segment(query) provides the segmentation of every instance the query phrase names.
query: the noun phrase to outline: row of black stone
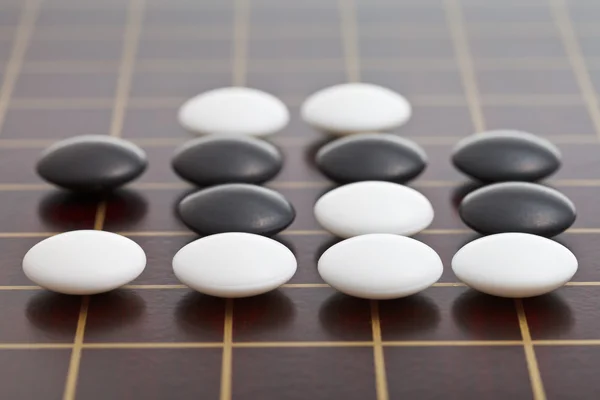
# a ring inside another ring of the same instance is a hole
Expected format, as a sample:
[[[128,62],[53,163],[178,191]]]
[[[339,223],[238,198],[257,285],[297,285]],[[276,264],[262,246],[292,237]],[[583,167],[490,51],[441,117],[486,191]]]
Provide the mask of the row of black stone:
[[[276,147],[259,139],[242,137],[202,137],[188,142],[177,150],[172,160],[172,167],[178,176],[201,189],[184,197],[177,206],[177,213],[183,223],[198,234],[205,235],[233,231],[238,231],[269,235],[275,234],[290,225],[295,218],[295,210],[289,201],[279,193],[257,185],[272,179],[282,169],[282,155]],[[145,152],[131,141],[102,135],[82,135],[59,141],[44,150],[36,165],[36,171],[41,178],[54,185],[70,191],[101,196],[137,179],[147,170],[148,162]]]
[[[471,193],[463,199],[459,207],[459,215],[469,227],[481,233],[524,232],[547,236],[553,236],[567,229],[575,221],[576,213],[573,203],[561,193],[549,187],[533,183],[556,172],[560,166],[560,152],[552,143],[528,133],[511,131],[496,131],[471,136],[458,143],[452,155],[452,162],[457,169],[476,180],[489,185]],[[178,215],[189,228],[202,235],[230,231],[241,231],[271,235],[288,227],[295,218],[294,208],[287,199],[278,192],[259,186],[276,176],[282,170],[282,156],[277,147],[265,141],[249,137],[209,137],[191,140],[177,150],[172,160],[172,167],[179,177],[203,189],[187,196],[178,204]],[[83,135],[57,142],[44,151],[37,165],[37,171],[42,178],[56,185],[73,191],[94,193],[110,191],[141,176],[148,164],[145,152],[130,141],[98,135]],[[320,171],[334,182],[342,184],[368,180],[389,181],[402,184],[414,179],[426,169],[427,157],[423,149],[410,140],[391,134],[372,133],[347,136],[328,143],[317,152],[316,164]]]

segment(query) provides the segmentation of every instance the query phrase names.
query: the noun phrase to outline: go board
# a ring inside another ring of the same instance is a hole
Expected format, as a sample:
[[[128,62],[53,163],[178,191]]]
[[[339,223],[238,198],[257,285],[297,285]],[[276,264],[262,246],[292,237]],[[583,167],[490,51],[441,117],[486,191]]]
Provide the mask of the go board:
[[[600,3],[592,0],[306,0],[211,0],[0,0],[0,399],[373,399],[436,398],[537,399],[596,398],[600,385],[595,373],[600,367],[600,215],[598,211],[600,191]],[[371,82],[397,90],[408,98],[415,110],[410,122],[396,132],[423,145],[430,160],[425,173],[409,185],[427,195],[437,212],[431,227],[416,237],[440,252],[446,268],[440,281],[422,293],[402,300],[369,302],[340,295],[319,280],[315,260],[337,240],[320,229],[311,210],[317,198],[333,187],[313,165],[314,153],[330,139],[306,126],[298,117],[300,103],[318,88],[349,81]],[[267,185],[285,195],[298,211],[296,221],[276,238],[292,249],[300,262],[297,274],[285,287],[266,295],[231,302],[199,295],[180,285],[172,273],[171,259],[178,249],[196,238],[173,213],[178,200],[192,189],[175,176],[169,166],[174,149],[191,137],[177,125],[177,110],[184,100],[203,91],[229,85],[245,85],[265,90],[283,99],[293,114],[289,127],[270,138],[285,154],[284,170]],[[461,138],[474,132],[504,128],[526,130],[553,140],[565,155],[562,170],[546,182],[571,198],[579,211],[574,226],[556,239],[577,254],[581,267],[571,283],[549,295],[517,301],[481,295],[458,283],[450,268],[450,259],[459,248],[477,236],[459,220],[456,204],[474,187],[450,165],[450,149]],[[141,244],[149,256],[147,270],[125,289],[91,297],[59,296],[30,285],[19,265],[29,247],[54,233],[85,227],[121,233]],[[105,134],[132,140],[148,152],[150,167],[141,179],[103,200],[66,194],[42,182],[33,171],[40,150],[59,139],[82,134]]]

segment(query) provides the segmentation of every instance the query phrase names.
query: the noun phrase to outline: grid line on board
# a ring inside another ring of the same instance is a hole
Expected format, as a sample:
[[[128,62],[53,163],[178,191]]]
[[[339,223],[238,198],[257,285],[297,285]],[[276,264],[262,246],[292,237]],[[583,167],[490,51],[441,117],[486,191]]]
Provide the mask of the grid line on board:
[[[344,65],[346,78],[347,82],[361,82],[361,57],[359,45],[359,32],[356,5],[354,0],[338,0],[338,9],[340,20],[340,25],[342,45],[345,60]],[[370,316],[372,343],[374,376],[375,380],[375,391],[377,400],[388,400],[389,396],[384,353],[381,343],[382,340],[379,310],[379,305],[377,300],[370,300]]]
[[[476,132],[483,132],[485,129],[485,125],[479,90],[477,86],[476,76],[467,33],[464,24],[462,12],[458,0],[444,0],[444,8],[446,12],[448,26],[450,31],[456,58],[458,64],[464,91],[466,97],[473,126]]]
[[[59,73],[88,74],[100,72],[111,72],[119,65],[113,60],[99,60],[89,61],[61,60],[29,61],[25,60],[20,71],[25,74],[44,74]],[[517,58],[499,57],[483,57],[477,59],[477,69],[486,71],[541,70],[545,71],[562,70],[567,70],[571,68],[569,62],[561,58],[551,57],[530,57]],[[362,61],[363,66],[371,70],[382,71],[456,71],[456,60],[452,58],[400,58],[388,57],[386,58],[373,58]],[[186,72],[207,73],[218,72],[228,65],[227,59],[219,60],[186,59],[184,65],[175,58],[153,58],[151,59],[137,59],[135,69],[141,72]],[[308,62],[303,59],[269,59],[263,58],[253,60],[251,67],[252,72],[269,73],[280,71],[282,67],[297,72],[324,72],[336,70],[344,60],[336,58],[316,60]],[[600,70],[600,56],[588,56],[589,69]]]
[[[432,340],[416,341],[408,340],[406,341],[381,341],[382,348],[398,347],[524,347],[524,341],[520,340]],[[97,343],[82,343],[81,348],[86,350],[91,349],[101,350],[112,349],[182,349],[205,348],[223,348],[223,342],[103,342]],[[373,347],[375,342],[369,341],[283,341],[267,342],[233,342],[230,347],[235,348],[336,348]],[[43,350],[74,349],[74,343],[0,343],[0,350]],[[579,340],[560,339],[556,340],[530,340],[531,346],[556,347],[562,346],[581,347],[589,346],[594,347],[600,346],[600,339],[583,339]]]
[[[4,124],[11,99],[25,56],[29,43],[35,27],[41,5],[39,0],[27,0],[22,4],[20,18],[8,60],[4,68],[2,82],[0,86],[0,134]]]
[[[13,99],[8,107],[15,110],[103,110],[110,109],[114,99],[98,97],[84,97],[80,98],[58,97],[25,98]],[[528,107],[548,107],[585,105],[584,101],[578,96],[570,94],[557,94],[539,95],[524,93],[520,94],[490,94],[479,100],[479,104],[491,107],[517,106]],[[411,104],[420,107],[453,108],[468,106],[468,102],[462,96],[454,94],[433,94],[429,95],[416,95],[410,96]],[[179,107],[184,100],[185,96],[177,97],[155,96],[157,97],[131,97],[128,101],[129,108],[137,110],[166,110]],[[288,96],[280,95],[279,98],[289,107],[299,107],[304,100],[305,96]]]
[[[57,140],[47,139],[0,139],[0,148],[44,148],[54,143]],[[444,146],[453,145],[464,136],[423,136],[403,135],[408,138],[422,145],[429,146]],[[572,134],[574,135],[550,135],[545,137],[557,144],[598,144],[598,139],[594,134],[582,135]],[[127,138],[132,142],[144,147],[171,147],[179,145],[185,142],[185,138],[165,138]],[[277,138],[273,138],[272,142],[286,147],[307,146],[311,144],[306,137],[298,135],[294,136],[291,135]],[[132,183],[132,185],[141,185],[138,183]],[[587,181],[577,179],[575,181]],[[319,140],[315,138],[314,141]]]
[[[561,39],[580,90],[581,95],[584,99],[584,103],[592,121],[598,137],[600,140],[600,103],[595,89],[590,77],[581,48],[571,21],[568,8],[564,0],[549,0],[554,20],[559,30]]]
[[[117,88],[115,92],[114,102],[112,106],[112,113],[109,135],[114,137],[118,137],[122,136],[122,130],[129,99],[138,44],[141,33],[143,16],[144,14],[145,0],[130,0],[129,14],[124,36],[121,59],[118,75]]]
[[[469,39],[466,30],[462,9],[459,0],[445,0],[445,7],[448,17],[449,23],[451,27],[453,40],[467,97],[469,101],[469,109],[474,125],[475,131],[479,133],[484,132],[486,125],[480,101],[479,91],[477,85],[477,80],[470,48]],[[515,308],[519,322],[529,377],[534,400],[545,400],[544,389],[536,357],[535,350],[531,342],[528,323],[520,300],[516,300],[516,310]]]
[[[518,317],[519,325],[523,343],[526,361],[530,379],[534,400],[545,400],[546,397],[544,388],[532,341],[529,327],[525,310],[521,299],[515,299],[515,305]]]
[[[74,400],[76,396],[76,391],[82,354],[85,331],[87,320],[90,300],[90,296],[86,295],[81,297],[81,302],[73,345],[71,351],[70,361],[67,371],[67,376],[65,382],[65,388],[63,396],[63,400]],[[94,230],[102,230],[106,216],[106,202],[102,201],[97,208],[94,223]]]
[[[124,236],[135,237],[192,237],[198,235],[191,231],[185,231],[118,231],[114,233]],[[0,238],[40,238],[53,236],[63,232],[55,231],[57,232],[0,232]],[[426,229],[418,233],[421,235],[454,235],[475,234],[477,233],[469,229],[462,229],[440,228],[438,229]],[[324,230],[318,230],[285,230],[279,233],[280,236],[330,236],[331,234]],[[562,234],[591,235],[600,234],[600,228],[569,228]]]
[[[129,93],[133,64],[136,50],[143,10],[143,0],[128,0],[128,15],[123,40],[121,59],[111,118],[110,135],[117,137],[121,135],[123,119]],[[75,400],[76,396],[82,353],[90,299],[89,295],[82,296],[76,331],[66,378],[65,389],[63,395],[63,400]],[[106,201],[100,201],[97,207],[94,222],[94,230],[103,230],[106,218],[107,206]]]

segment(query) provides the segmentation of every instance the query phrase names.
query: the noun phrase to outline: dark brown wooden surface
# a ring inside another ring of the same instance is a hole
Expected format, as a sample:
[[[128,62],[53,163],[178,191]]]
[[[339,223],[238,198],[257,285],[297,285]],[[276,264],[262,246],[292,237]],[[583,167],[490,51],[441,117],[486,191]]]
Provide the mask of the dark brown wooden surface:
[[[591,0],[127,0],[0,0],[0,327],[0,399],[222,399],[536,399],[596,399],[600,389],[600,228],[600,2]],[[412,120],[396,132],[419,142],[430,157],[428,169],[410,185],[423,192],[434,205],[436,216],[430,228],[416,237],[438,250],[446,267],[440,283],[411,298],[374,303],[346,297],[325,286],[316,272],[316,260],[336,239],[322,231],[311,214],[314,201],[333,186],[313,167],[314,152],[330,139],[301,123],[298,114],[300,102],[317,88],[357,80],[384,85],[405,94],[415,107]],[[194,293],[179,284],[170,270],[173,254],[195,238],[175,217],[174,205],[190,188],[171,172],[170,159],[176,146],[191,137],[177,125],[176,110],[185,99],[202,91],[232,84],[258,87],[282,98],[289,105],[293,120],[284,131],[270,138],[286,156],[283,170],[269,185],[288,197],[298,211],[295,223],[276,238],[294,250],[300,264],[296,275],[287,286],[266,295],[229,302]],[[484,129],[523,129],[550,138],[564,153],[564,167],[546,183],[569,195],[579,210],[574,227],[556,239],[577,253],[581,266],[572,283],[550,295],[517,302],[479,294],[459,284],[449,265],[456,250],[477,236],[463,225],[456,213],[457,204],[474,186],[450,166],[449,155],[457,139]],[[21,258],[32,245],[53,233],[82,228],[100,228],[126,234],[145,248],[149,267],[131,286],[111,293],[85,298],[52,294],[33,286],[21,272]],[[134,140],[147,151],[151,165],[141,179],[108,198],[87,198],[63,193],[43,183],[33,171],[41,149],[58,139],[81,134],[110,134]]]

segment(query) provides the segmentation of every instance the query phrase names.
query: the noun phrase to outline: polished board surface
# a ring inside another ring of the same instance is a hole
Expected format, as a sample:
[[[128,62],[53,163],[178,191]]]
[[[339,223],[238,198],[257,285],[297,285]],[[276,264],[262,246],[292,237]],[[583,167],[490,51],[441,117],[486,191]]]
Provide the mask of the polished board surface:
[[[542,399],[595,398],[600,388],[596,370],[600,367],[600,212],[600,105],[600,4],[593,0],[320,0],[298,1],[264,0],[105,0],[0,0],[0,311],[0,399],[314,399],[487,398]],[[313,165],[314,154],[330,139],[299,121],[299,105],[308,95],[323,87],[349,81],[372,82],[398,91],[413,104],[413,118],[396,131],[421,145],[430,159],[427,169],[409,185],[428,197],[437,213],[430,227],[416,237],[439,252],[445,267],[440,283],[420,294],[404,299],[374,303],[346,297],[325,286],[317,274],[316,260],[337,239],[323,232],[311,213],[316,199],[334,186]],[[175,205],[192,189],[172,172],[169,164],[176,147],[193,136],[177,125],[177,107],[199,92],[233,84],[256,87],[280,97],[291,110],[291,124],[270,139],[284,154],[283,170],[267,185],[285,195],[297,211],[296,221],[276,238],[291,248],[298,258],[298,271],[288,285],[268,295],[228,302],[197,294],[179,285],[171,270],[172,255],[196,237],[176,218]],[[568,195],[578,209],[578,220],[557,239],[577,255],[581,266],[569,285],[548,296],[516,301],[481,295],[459,285],[450,268],[450,259],[461,246],[478,236],[461,222],[456,210],[461,198],[474,188],[449,162],[456,141],[475,131],[516,128],[546,137],[561,148],[564,166],[545,183]],[[147,250],[148,268],[129,288],[87,298],[53,295],[30,285],[19,265],[29,247],[55,232],[94,228],[123,233]],[[82,134],[108,134],[134,141],[148,153],[149,167],[139,180],[107,198],[68,195],[49,186],[36,176],[33,168],[41,151],[55,140]]]

